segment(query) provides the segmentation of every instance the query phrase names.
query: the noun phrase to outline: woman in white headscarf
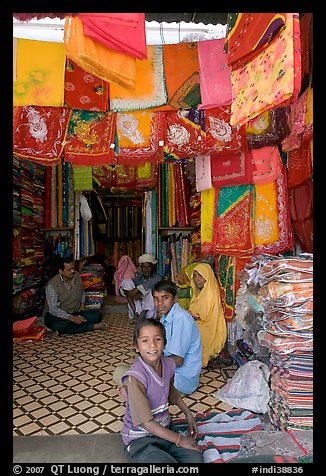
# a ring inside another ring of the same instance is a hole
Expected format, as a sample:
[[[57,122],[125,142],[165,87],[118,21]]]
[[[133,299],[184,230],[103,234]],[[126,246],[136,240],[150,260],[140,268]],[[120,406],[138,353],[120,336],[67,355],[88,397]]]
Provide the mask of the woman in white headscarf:
[[[128,299],[128,310],[129,318],[132,319],[156,317],[156,310],[152,295],[152,290],[155,284],[162,279],[161,275],[155,272],[155,266],[157,261],[153,255],[149,254],[144,254],[139,257],[140,270],[136,272],[134,277],[130,279],[124,279],[121,284],[120,289],[120,294]]]

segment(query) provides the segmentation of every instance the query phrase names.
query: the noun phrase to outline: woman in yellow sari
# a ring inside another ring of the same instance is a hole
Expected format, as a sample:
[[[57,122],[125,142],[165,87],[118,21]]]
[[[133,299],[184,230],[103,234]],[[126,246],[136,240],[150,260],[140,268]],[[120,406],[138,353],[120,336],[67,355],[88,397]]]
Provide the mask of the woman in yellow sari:
[[[219,288],[217,280],[211,267],[208,263],[198,263],[194,268],[192,272],[190,282],[192,290],[192,295],[188,311],[190,312],[196,321],[200,331],[202,346],[202,367],[205,368],[209,361],[217,357],[224,347],[227,337],[227,328],[222,307]]]

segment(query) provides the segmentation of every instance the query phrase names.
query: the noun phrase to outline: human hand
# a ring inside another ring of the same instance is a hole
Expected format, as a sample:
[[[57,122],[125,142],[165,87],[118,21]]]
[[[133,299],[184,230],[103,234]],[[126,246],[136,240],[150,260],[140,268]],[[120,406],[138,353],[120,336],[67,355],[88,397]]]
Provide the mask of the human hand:
[[[88,320],[84,317],[80,315],[71,315],[69,318],[70,321],[76,324],[81,324],[87,321]]]
[[[201,448],[200,447],[197,443],[195,439],[191,436],[181,436],[179,445],[184,448],[194,450],[200,452],[201,452]]]
[[[124,403],[127,399],[127,388],[124,386],[120,387],[118,387],[117,390],[119,396]]]

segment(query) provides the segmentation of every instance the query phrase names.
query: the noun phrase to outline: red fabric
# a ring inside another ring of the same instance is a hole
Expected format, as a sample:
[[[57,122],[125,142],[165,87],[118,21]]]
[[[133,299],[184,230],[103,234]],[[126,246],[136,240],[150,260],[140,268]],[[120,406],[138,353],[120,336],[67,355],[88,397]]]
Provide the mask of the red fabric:
[[[114,142],[116,114],[111,112],[103,113],[89,112],[88,117],[85,111],[73,110],[71,121],[73,125],[69,124],[69,128],[66,141],[64,158],[65,162],[70,162],[75,166],[80,166],[87,165],[91,166],[109,164],[114,162]],[[79,112],[83,112],[82,119],[79,118]]]
[[[311,150],[310,143],[303,142],[299,148],[293,149],[288,152],[288,187],[293,187],[300,184],[304,182],[310,178],[312,174],[312,165]]]
[[[276,180],[280,175],[282,171],[283,166],[281,157],[277,146],[267,146],[256,149],[252,149],[248,151],[248,154],[251,159],[252,163],[253,175],[253,184],[264,184],[272,182]]]
[[[284,253],[291,250],[294,244],[294,239],[291,224],[289,205],[289,194],[287,184],[287,170],[285,165],[284,165],[280,174],[276,181],[277,199],[277,214],[279,238],[276,242],[270,244],[260,245],[255,245],[254,252],[256,254],[261,254],[266,253],[275,255]]]
[[[229,13],[228,17],[237,15],[236,22],[230,30],[230,18],[228,18],[228,33],[226,38],[228,59],[228,64],[234,69],[238,69],[250,60],[257,56],[260,52],[266,48],[279,31],[285,24],[285,13],[280,13]]]
[[[231,106],[228,105],[205,110],[205,129],[206,133],[205,154],[209,154],[234,155],[235,152],[244,151],[248,149],[247,145],[246,126],[244,125],[240,127],[238,125],[232,126],[230,125],[231,111]]]
[[[13,151],[14,155],[45,165],[56,165],[58,164],[62,154],[68,126],[71,114],[71,110],[63,107],[37,106],[20,106],[15,109],[13,137],[14,139]]]
[[[176,159],[187,158],[191,156],[203,154],[206,146],[205,143],[205,133],[199,120],[196,119],[192,120],[189,116],[189,111],[185,110],[181,110],[177,111],[166,111],[166,133],[164,149],[164,154]],[[203,111],[198,111],[199,118],[203,116]]]
[[[220,155],[215,155],[211,156],[211,167],[212,185],[216,188],[228,186],[247,184],[253,183],[253,170],[251,156],[245,153],[240,153],[226,156]]]
[[[82,19],[84,30],[84,34],[107,47],[139,59],[147,59],[145,24],[145,13],[79,13],[78,16]]]
[[[313,253],[313,184],[311,180],[304,181],[304,183],[290,189],[290,213],[295,236],[303,252]]]
[[[109,83],[87,72],[70,59],[67,58],[65,71],[64,96],[64,106],[72,108],[104,112],[108,110]]]

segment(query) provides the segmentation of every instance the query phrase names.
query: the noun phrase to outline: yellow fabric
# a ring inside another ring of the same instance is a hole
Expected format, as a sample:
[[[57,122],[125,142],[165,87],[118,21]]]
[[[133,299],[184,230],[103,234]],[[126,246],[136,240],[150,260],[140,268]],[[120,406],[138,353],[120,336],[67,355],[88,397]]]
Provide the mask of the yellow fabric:
[[[215,188],[211,187],[210,189],[205,190],[201,192],[201,239],[202,243],[207,243],[211,244],[213,237],[213,222],[214,212]]]
[[[60,43],[31,40],[21,39],[17,39],[16,64],[16,79],[13,84],[13,106],[29,105],[42,106],[51,106],[58,107],[63,106],[64,96],[64,83],[66,55],[64,45]]]
[[[126,54],[120,53],[101,44],[84,35],[82,20],[76,16],[72,17],[66,17],[64,29],[64,44],[68,57],[74,61],[79,66],[86,71],[108,82],[117,84],[129,88],[134,88],[136,79],[136,59]]]
[[[184,309],[188,310],[189,308],[191,297],[191,291],[190,280],[192,272],[194,268],[194,267],[199,263],[195,262],[181,268],[180,277],[182,281],[182,284],[177,284],[178,289],[186,289],[186,291],[189,287],[189,297],[178,297],[178,301],[179,305],[183,307]]]
[[[162,47],[160,46],[152,45],[147,47],[147,59],[143,60],[136,60],[135,67],[135,84],[132,89],[128,89],[122,85],[114,84],[111,85],[109,94],[110,100],[110,110],[117,111],[126,111],[150,108],[161,105],[166,103],[167,97],[164,78]]]
[[[225,344],[227,337],[227,327],[222,307],[218,282],[210,265],[206,263],[198,263],[192,270],[190,282],[192,290],[192,295],[189,308],[189,312],[194,316],[199,317],[196,321],[200,332],[202,347],[202,367],[205,368],[210,360],[214,359],[221,351]],[[193,280],[193,274],[195,270],[204,277],[206,281],[202,289],[197,288]]]
[[[255,225],[254,242],[255,245],[266,245],[279,241],[278,219],[277,200],[277,196],[276,181],[267,184],[261,185],[255,185],[256,192],[255,213],[255,217],[254,221]]]
[[[136,168],[137,172],[137,175],[138,179],[148,179],[151,177],[152,171],[151,167],[151,163],[147,162],[146,164],[140,165]]]

